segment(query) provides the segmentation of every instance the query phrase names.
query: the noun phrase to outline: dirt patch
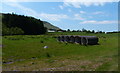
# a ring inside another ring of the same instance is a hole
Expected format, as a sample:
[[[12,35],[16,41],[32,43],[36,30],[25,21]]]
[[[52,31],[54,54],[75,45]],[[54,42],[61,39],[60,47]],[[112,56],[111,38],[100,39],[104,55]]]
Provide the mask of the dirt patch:
[[[20,66],[16,65],[12,66],[9,65],[3,68],[4,71],[5,69],[5,71],[9,69],[9,71],[10,71],[14,69],[14,71],[20,70],[18,71],[25,71],[23,70],[28,71],[96,71],[96,69],[103,65],[103,64],[112,60],[112,58],[100,58],[102,57],[98,58],[95,60],[76,60],[66,59],[62,60],[64,59],[59,60],[55,59],[51,62],[51,61],[50,59],[50,63],[48,59],[39,61],[35,61],[35,59],[34,59],[28,63],[19,65]],[[44,62],[47,60],[49,62]]]

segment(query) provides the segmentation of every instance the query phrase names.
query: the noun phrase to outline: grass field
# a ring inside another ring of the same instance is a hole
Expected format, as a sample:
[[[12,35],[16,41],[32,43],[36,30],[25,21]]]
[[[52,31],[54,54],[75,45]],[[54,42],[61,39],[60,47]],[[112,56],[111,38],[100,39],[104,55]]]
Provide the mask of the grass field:
[[[118,69],[118,35],[117,33],[109,34],[92,34],[73,32],[59,32],[55,33],[49,33],[45,35],[23,35],[7,36],[3,36],[2,39],[2,49],[3,71],[117,71]],[[55,37],[62,34],[63,35],[94,35],[99,37],[99,45],[92,45],[84,46],[77,44],[58,42]],[[48,48],[44,49],[44,46],[48,46]]]

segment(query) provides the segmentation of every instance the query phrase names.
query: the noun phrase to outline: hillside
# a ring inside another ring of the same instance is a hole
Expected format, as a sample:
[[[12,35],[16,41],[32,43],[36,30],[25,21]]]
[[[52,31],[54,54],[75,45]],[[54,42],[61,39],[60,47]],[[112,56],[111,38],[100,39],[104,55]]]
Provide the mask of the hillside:
[[[45,34],[46,30],[46,29],[43,24],[43,22],[39,19],[35,19],[37,18],[22,15],[12,14],[7,13],[9,14],[4,14],[3,12],[2,17],[2,28],[3,32],[2,30],[3,35],[18,35],[22,34],[27,35],[36,35]]]
[[[61,29],[57,27],[46,21],[43,21],[44,27],[48,28],[46,29],[52,29],[59,30]]]
[[[51,30],[52,29],[56,31],[61,29],[57,27],[46,21],[43,21],[39,19],[35,19],[37,18],[22,15],[12,14],[7,13],[9,14],[0,13],[2,14],[2,21],[3,19],[2,23],[3,27],[2,26],[3,30],[3,32],[2,30],[3,35],[15,35],[22,34],[29,35],[33,35],[46,34],[44,33],[48,30]]]

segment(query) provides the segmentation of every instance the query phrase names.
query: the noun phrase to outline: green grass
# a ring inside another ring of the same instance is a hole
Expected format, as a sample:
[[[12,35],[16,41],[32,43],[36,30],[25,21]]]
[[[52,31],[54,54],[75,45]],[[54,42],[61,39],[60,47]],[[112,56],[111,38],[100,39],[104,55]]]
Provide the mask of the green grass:
[[[46,35],[23,35],[7,36],[3,36],[3,40],[2,44],[3,44],[2,54],[3,58],[3,62],[7,62],[12,61],[15,63],[9,64],[3,64],[3,70],[18,70],[22,71],[41,70],[49,70],[64,71],[80,71],[84,70],[91,71],[104,71],[111,70],[116,71],[118,67],[117,68],[118,62],[117,60],[118,56],[118,38],[117,33],[113,34],[90,34],[82,33],[74,32],[76,33],[67,32],[63,33],[59,32],[57,33],[49,33]],[[86,46],[84,46],[77,44],[68,43],[67,45],[64,43],[57,42],[56,38],[53,38],[60,34],[69,35],[94,35],[99,37],[99,45],[95,45],[91,46],[90,45]],[[49,47],[46,49],[42,48],[47,45]],[[23,61],[18,61],[21,60]]]

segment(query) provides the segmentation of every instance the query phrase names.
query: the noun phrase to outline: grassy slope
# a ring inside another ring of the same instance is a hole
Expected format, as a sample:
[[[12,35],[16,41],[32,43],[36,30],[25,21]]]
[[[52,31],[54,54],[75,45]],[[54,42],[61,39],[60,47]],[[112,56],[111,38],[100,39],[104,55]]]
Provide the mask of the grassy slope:
[[[86,70],[95,70],[100,71],[115,70],[119,70],[117,69],[118,61],[117,63],[118,51],[118,38],[117,34],[94,34],[76,33],[61,33],[64,34],[68,34],[72,35],[73,34],[78,35],[76,34],[85,35],[94,35],[99,37],[99,44],[101,45],[87,46],[82,46],[78,44],[74,44],[68,43],[69,44],[61,43],[56,41],[56,40],[57,39],[52,37],[62,34],[60,33],[50,33],[47,35],[29,35],[21,36],[23,35],[15,36],[4,36],[3,39],[3,62],[15,62],[11,64],[3,64],[3,70],[43,70],[68,70],[66,71],[75,70],[81,70],[79,71]],[[46,45],[49,47],[46,49],[42,48]],[[14,38],[15,39],[16,37],[16,40],[10,40]],[[44,41],[43,42],[43,43],[40,42]],[[21,60],[23,61],[20,61]]]
[[[56,26],[54,26],[50,23],[45,21],[43,21],[44,27],[46,27],[48,29],[54,29],[59,30],[61,29]]]

